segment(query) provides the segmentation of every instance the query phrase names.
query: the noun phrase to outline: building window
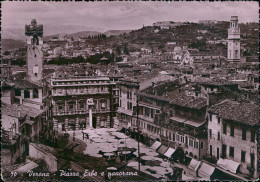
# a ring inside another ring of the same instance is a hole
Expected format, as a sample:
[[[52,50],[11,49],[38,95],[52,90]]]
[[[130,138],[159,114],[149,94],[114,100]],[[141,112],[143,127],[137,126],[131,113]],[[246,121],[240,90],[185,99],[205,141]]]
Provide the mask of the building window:
[[[209,133],[209,137],[212,138],[212,130],[210,128]]]
[[[193,140],[191,139],[189,139],[189,146],[193,147]]]
[[[234,147],[231,147],[230,145],[229,156],[233,158],[234,158]]]
[[[25,91],[24,89],[24,98],[30,98],[30,92],[27,88]]]
[[[175,141],[175,134],[173,132],[172,136],[172,140]]]
[[[245,151],[241,151],[241,162],[245,162],[245,158],[246,152]]]
[[[223,125],[223,133],[226,134],[227,126],[227,124],[225,122]]]
[[[15,88],[15,96],[21,96],[21,89],[19,89]]]
[[[210,112],[209,117],[210,115],[210,121],[212,121],[212,114]]]
[[[203,149],[205,147],[203,145],[205,144],[202,142],[200,144],[200,148]]]
[[[210,145],[210,156],[212,156],[212,145]]]
[[[217,159],[219,159],[219,148],[217,146]]]
[[[36,89],[33,89],[33,98],[38,98],[39,97],[38,93],[38,89],[34,88]]]
[[[220,124],[220,117],[218,117],[218,124]]]
[[[196,140],[194,143],[194,148],[198,149],[198,142]]]
[[[171,136],[172,136],[170,131],[169,134],[169,140],[171,140]]]
[[[220,132],[218,132],[218,139],[220,142]]]
[[[255,131],[253,130],[251,130],[251,142],[255,142]]]
[[[242,128],[242,140],[246,140],[246,129],[244,128]]]
[[[154,111],[155,110],[151,109],[151,118],[155,117],[154,116]]]
[[[230,136],[234,136],[234,125],[231,125],[230,130]]]
[[[64,109],[63,108],[62,105],[59,105],[58,108],[60,110]]]
[[[80,104],[80,109],[84,109],[84,104]]]

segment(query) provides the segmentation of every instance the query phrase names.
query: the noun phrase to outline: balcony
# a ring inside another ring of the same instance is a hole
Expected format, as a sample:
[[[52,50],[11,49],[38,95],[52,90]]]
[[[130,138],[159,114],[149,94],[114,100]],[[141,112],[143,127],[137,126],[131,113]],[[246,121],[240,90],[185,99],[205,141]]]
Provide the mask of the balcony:
[[[139,118],[150,122],[154,122],[154,118],[151,118],[143,115],[139,115]]]
[[[117,112],[127,114],[125,115],[133,116],[133,111],[127,110],[123,107],[118,107],[118,108]]]
[[[66,91],[60,92],[52,92],[52,95],[55,96],[65,96],[80,95],[90,95],[105,94],[109,94],[111,93],[107,90],[88,90],[90,91],[77,92],[79,91],[74,92],[70,91],[71,92]]]
[[[79,110],[75,111],[63,111],[53,112],[53,115],[56,116],[62,116],[69,115],[73,115],[80,114],[78,115],[82,114],[84,115],[85,114],[89,114],[89,111],[87,110]],[[99,113],[105,113],[112,112],[108,109],[96,109],[92,110],[93,115],[94,114]]]

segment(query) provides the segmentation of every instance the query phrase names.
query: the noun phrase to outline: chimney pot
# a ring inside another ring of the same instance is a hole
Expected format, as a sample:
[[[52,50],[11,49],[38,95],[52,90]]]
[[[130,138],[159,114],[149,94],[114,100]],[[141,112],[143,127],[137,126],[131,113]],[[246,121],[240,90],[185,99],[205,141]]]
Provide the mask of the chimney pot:
[[[21,116],[21,110],[22,109],[18,108],[18,115],[19,119]]]

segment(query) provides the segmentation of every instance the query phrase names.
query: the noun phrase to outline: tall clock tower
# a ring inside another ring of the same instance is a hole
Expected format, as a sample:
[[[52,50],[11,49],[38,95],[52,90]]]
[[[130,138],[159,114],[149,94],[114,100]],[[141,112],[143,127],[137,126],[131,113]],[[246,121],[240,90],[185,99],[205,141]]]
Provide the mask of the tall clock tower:
[[[43,25],[37,25],[37,23],[35,19],[33,19],[30,25],[25,25],[26,44],[27,46],[27,79],[30,81],[41,84],[42,83],[43,73],[43,55],[42,51],[43,39],[42,41],[43,33]]]
[[[229,62],[239,62],[240,60],[240,28],[238,26],[238,16],[231,16],[230,27],[228,30],[228,53],[227,57]]]

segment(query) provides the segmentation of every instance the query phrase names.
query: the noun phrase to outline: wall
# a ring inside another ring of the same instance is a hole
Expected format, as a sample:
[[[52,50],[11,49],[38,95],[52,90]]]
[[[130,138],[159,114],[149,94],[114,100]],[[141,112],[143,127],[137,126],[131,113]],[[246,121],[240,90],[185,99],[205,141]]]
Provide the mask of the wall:
[[[218,140],[218,132],[220,132],[220,138],[221,140],[222,130],[222,118],[218,124],[218,116],[213,114],[212,115],[212,121],[210,121],[210,114],[208,114],[208,155],[210,155],[210,145],[212,145],[212,155],[216,157],[217,157],[217,148],[219,148],[219,157],[220,157],[222,146],[221,141]],[[210,128],[212,132],[212,136],[210,139]]]
[[[57,158],[53,155],[45,151],[39,147],[35,144],[34,143],[30,143],[29,146],[29,156],[30,156],[37,159],[43,159],[46,163],[48,167],[48,170],[52,173],[57,171]]]
[[[240,172],[244,173],[248,173],[247,166],[248,165],[250,164],[250,154],[251,152],[254,153],[255,159],[255,163],[254,168],[257,169],[258,169],[257,162],[257,143],[256,139],[255,142],[250,142],[251,138],[251,134],[249,126],[246,133],[246,140],[242,140],[242,126],[236,125],[235,124],[234,131],[234,137],[232,136],[230,136],[230,124],[227,124],[227,133],[222,135],[223,143],[227,145],[227,154],[226,152],[227,159],[229,159],[237,162],[241,164],[240,168]],[[229,156],[229,152],[230,146],[234,147],[234,158],[232,158]],[[246,151],[245,162],[241,162],[241,150]],[[248,128],[245,126],[243,126],[243,128]],[[250,129],[255,129],[253,128],[252,128]]]

